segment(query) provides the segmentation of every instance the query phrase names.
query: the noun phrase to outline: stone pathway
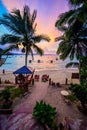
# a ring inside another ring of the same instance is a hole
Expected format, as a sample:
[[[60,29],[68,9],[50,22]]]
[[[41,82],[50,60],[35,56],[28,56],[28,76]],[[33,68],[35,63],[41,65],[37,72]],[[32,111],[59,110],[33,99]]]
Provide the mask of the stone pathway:
[[[25,101],[25,102],[21,104],[17,107],[16,106],[16,111],[25,112],[32,112],[34,107],[36,103],[36,101],[40,101],[40,100],[44,99],[45,95],[46,97],[48,87],[48,83],[41,82],[40,84],[40,82],[36,82],[34,88],[33,87],[33,92],[31,92],[31,93]]]

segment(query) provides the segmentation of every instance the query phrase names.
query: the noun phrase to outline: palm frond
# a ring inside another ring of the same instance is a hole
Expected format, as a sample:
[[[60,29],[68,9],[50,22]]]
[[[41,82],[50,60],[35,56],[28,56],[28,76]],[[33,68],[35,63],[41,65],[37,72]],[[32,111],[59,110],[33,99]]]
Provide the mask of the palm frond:
[[[84,0],[68,0],[70,5],[75,7],[80,5],[85,2],[84,1]]]
[[[3,50],[3,54],[7,54],[6,53],[15,49],[17,49],[15,50],[19,49],[17,45],[12,45],[7,48],[8,49]]]
[[[0,18],[0,24],[2,24],[8,28],[6,29],[8,29],[12,32],[16,34],[20,35],[25,33],[25,28],[24,24],[25,24],[23,20],[21,15],[20,10],[16,9],[18,10],[15,9],[11,14],[6,14],[2,16],[4,17]]]
[[[50,39],[47,35],[39,35],[37,36],[32,37],[32,39],[34,42],[34,43],[38,42],[37,43],[41,41],[42,40],[48,41],[49,43]]]
[[[44,53],[43,49],[40,48],[34,44],[33,43],[33,48],[37,53],[38,54],[42,56]]]
[[[26,51],[24,47],[21,49],[22,54],[23,53],[27,52]]]
[[[29,52],[31,54],[32,58],[32,60],[34,60],[34,56],[33,51],[31,48]]]
[[[63,40],[65,40],[64,35],[63,35],[59,37],[57,37],[55,38],[55,42]]]
[[[65,67],[68,68],[73,66],[78,67],[79,67],[79,63],[77,62],[70,62],[68,63],[67,63]]]
[[[34,10],[32,16],[31,15],[31,20],[32,26],[35,21],[37,14],[37,10]]]
[[[21,38],[17,36],[9,34],[6,34],[2,35],[2,36],[0,40],[0,44],[5,45],[3,44],[9,43],[13,43],[13,44],[18,42],[21,41]]]
[[[66,24],[69,18],[71,18],[71,15],[72,17],[75,12],[74,10],[70,10],[69,12],[66,12],[59,15],[59,19],[56,21],[55,25],[56,27],[60,27],[62,25]]]

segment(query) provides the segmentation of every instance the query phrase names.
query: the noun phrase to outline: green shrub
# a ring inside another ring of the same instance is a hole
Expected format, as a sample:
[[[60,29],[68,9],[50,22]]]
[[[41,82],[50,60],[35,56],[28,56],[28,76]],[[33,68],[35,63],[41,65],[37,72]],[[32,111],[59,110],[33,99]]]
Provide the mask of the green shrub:
[[[2,91],[1,95],[3,99],[11,98],[10,97],[11,94],[10,91],[6,89]]]
[[[0,101],[3,101],[3,99],[8,98],[13,99],[17,97],[21,96],[21,92],[20,88],[16,88],[12,86],[9,86],[5,88],[6,89],[2,91],[0,95]]]
[[[77,97],[73,94],[70,95],[69,94],[67,98],[71,101],[74,102],[72,101],[77,101]]]
[[[51,107],[51,105],[44,103],[46,102],[41,101],[39,102],[37,102],[35,108],[34,106],[33,116],[42,124],[46,124],[50,127],[52,128],[56,128],[56,125],[54,123],[54,119],[56,115],[56,108]]]
[[[87,104],[87,87],[83,86],[85,85],[79,84],[72,84],[70,88],[71,90],[78,99],[78,101],[79,99],[83,107],[85,107],[85,104]]]
[[[4,108],[5,109],[11,108],[13,101],[11,100],[15,99],[15,98],[20,96],[21,95],[21,91],[20,88],[16,88],[12,86],[9,86],[5,88],[6,89],[2,91],[0,95],[0,109]]]
[[[11,99],[15,99],[16,97],[20,97],[21,96],[21,92],[20,88],[14,88],[12,89],[11,90]]]
[[[10,92],[8,89],[6,89],[2,91],[1,96],[2,101],[1,102],[0,108],[3,109],[7,109],[11,108],[12,104],[12,100],[10,100],[11,93]]]
[[[15,99],[15,98],[20,96],[21,95],[21,91],[20,88],[16,88],[13,86],[8,86],[4,89],[9,92],[10,92],[10,97],[11,99]]]

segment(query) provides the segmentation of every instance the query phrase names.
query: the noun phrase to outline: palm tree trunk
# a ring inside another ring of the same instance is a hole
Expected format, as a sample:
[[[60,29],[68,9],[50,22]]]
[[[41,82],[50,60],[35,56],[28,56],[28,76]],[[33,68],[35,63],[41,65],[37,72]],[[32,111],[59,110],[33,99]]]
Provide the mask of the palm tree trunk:
[[[81,77],[80,73],[81,69],[81,64],[79,59],[79,80],[81,84]]]
[[[28,57],[27,51],[27,47],[26,49],[25,60],[25,66],[27,66],[27,55]]]
[[[6,58],[1,58],[0,56],[0,66],[2,66],[6,61],[8,57],[8,56],[7,54]]]
[[[25,66],[27,66],[27,54],[25,54]]]
[[[82,82],[82,78],[81,73],[82,63],[80,58],[79,60],[79,75],[80,85]]]

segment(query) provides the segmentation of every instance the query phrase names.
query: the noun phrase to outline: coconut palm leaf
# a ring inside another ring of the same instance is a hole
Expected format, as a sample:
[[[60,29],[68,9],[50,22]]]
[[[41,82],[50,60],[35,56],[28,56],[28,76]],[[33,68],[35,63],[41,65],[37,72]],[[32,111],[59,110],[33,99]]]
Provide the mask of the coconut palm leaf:
[[[2,35],[0,42],[1,45],[3,45],[7,43],[7,42],[10,43],[15,44],[13,43],[21,41],[21,38],[18,36],[13,35],[9,34],[6,34]]]
[[[70,5],[75,7],[78,6],[79,6],[85,2],[87,1],[85,0],[68,0]]]
[[[77,62],[71,62],[67,63],[65,67],[68,68],[74,66],[79,68],[79,63]]]
[[[42,40],[44,40],[48,42],[50,41],[50,38],[46,35],[40,35],[32,37],[32,39],[33,41],[38,43],[39,42]]]
[[[15,45],[10,45],[7,49],[3,50],[3,54],[5,54],[14,49],[20,50],[19,49],[19,47],[18,46],[14,44]]]
[[[43,50],[34,44],[33,45],[33,49],[36,51],[34,52],[38,52],[36,53],[42,56],[44,52]]]

